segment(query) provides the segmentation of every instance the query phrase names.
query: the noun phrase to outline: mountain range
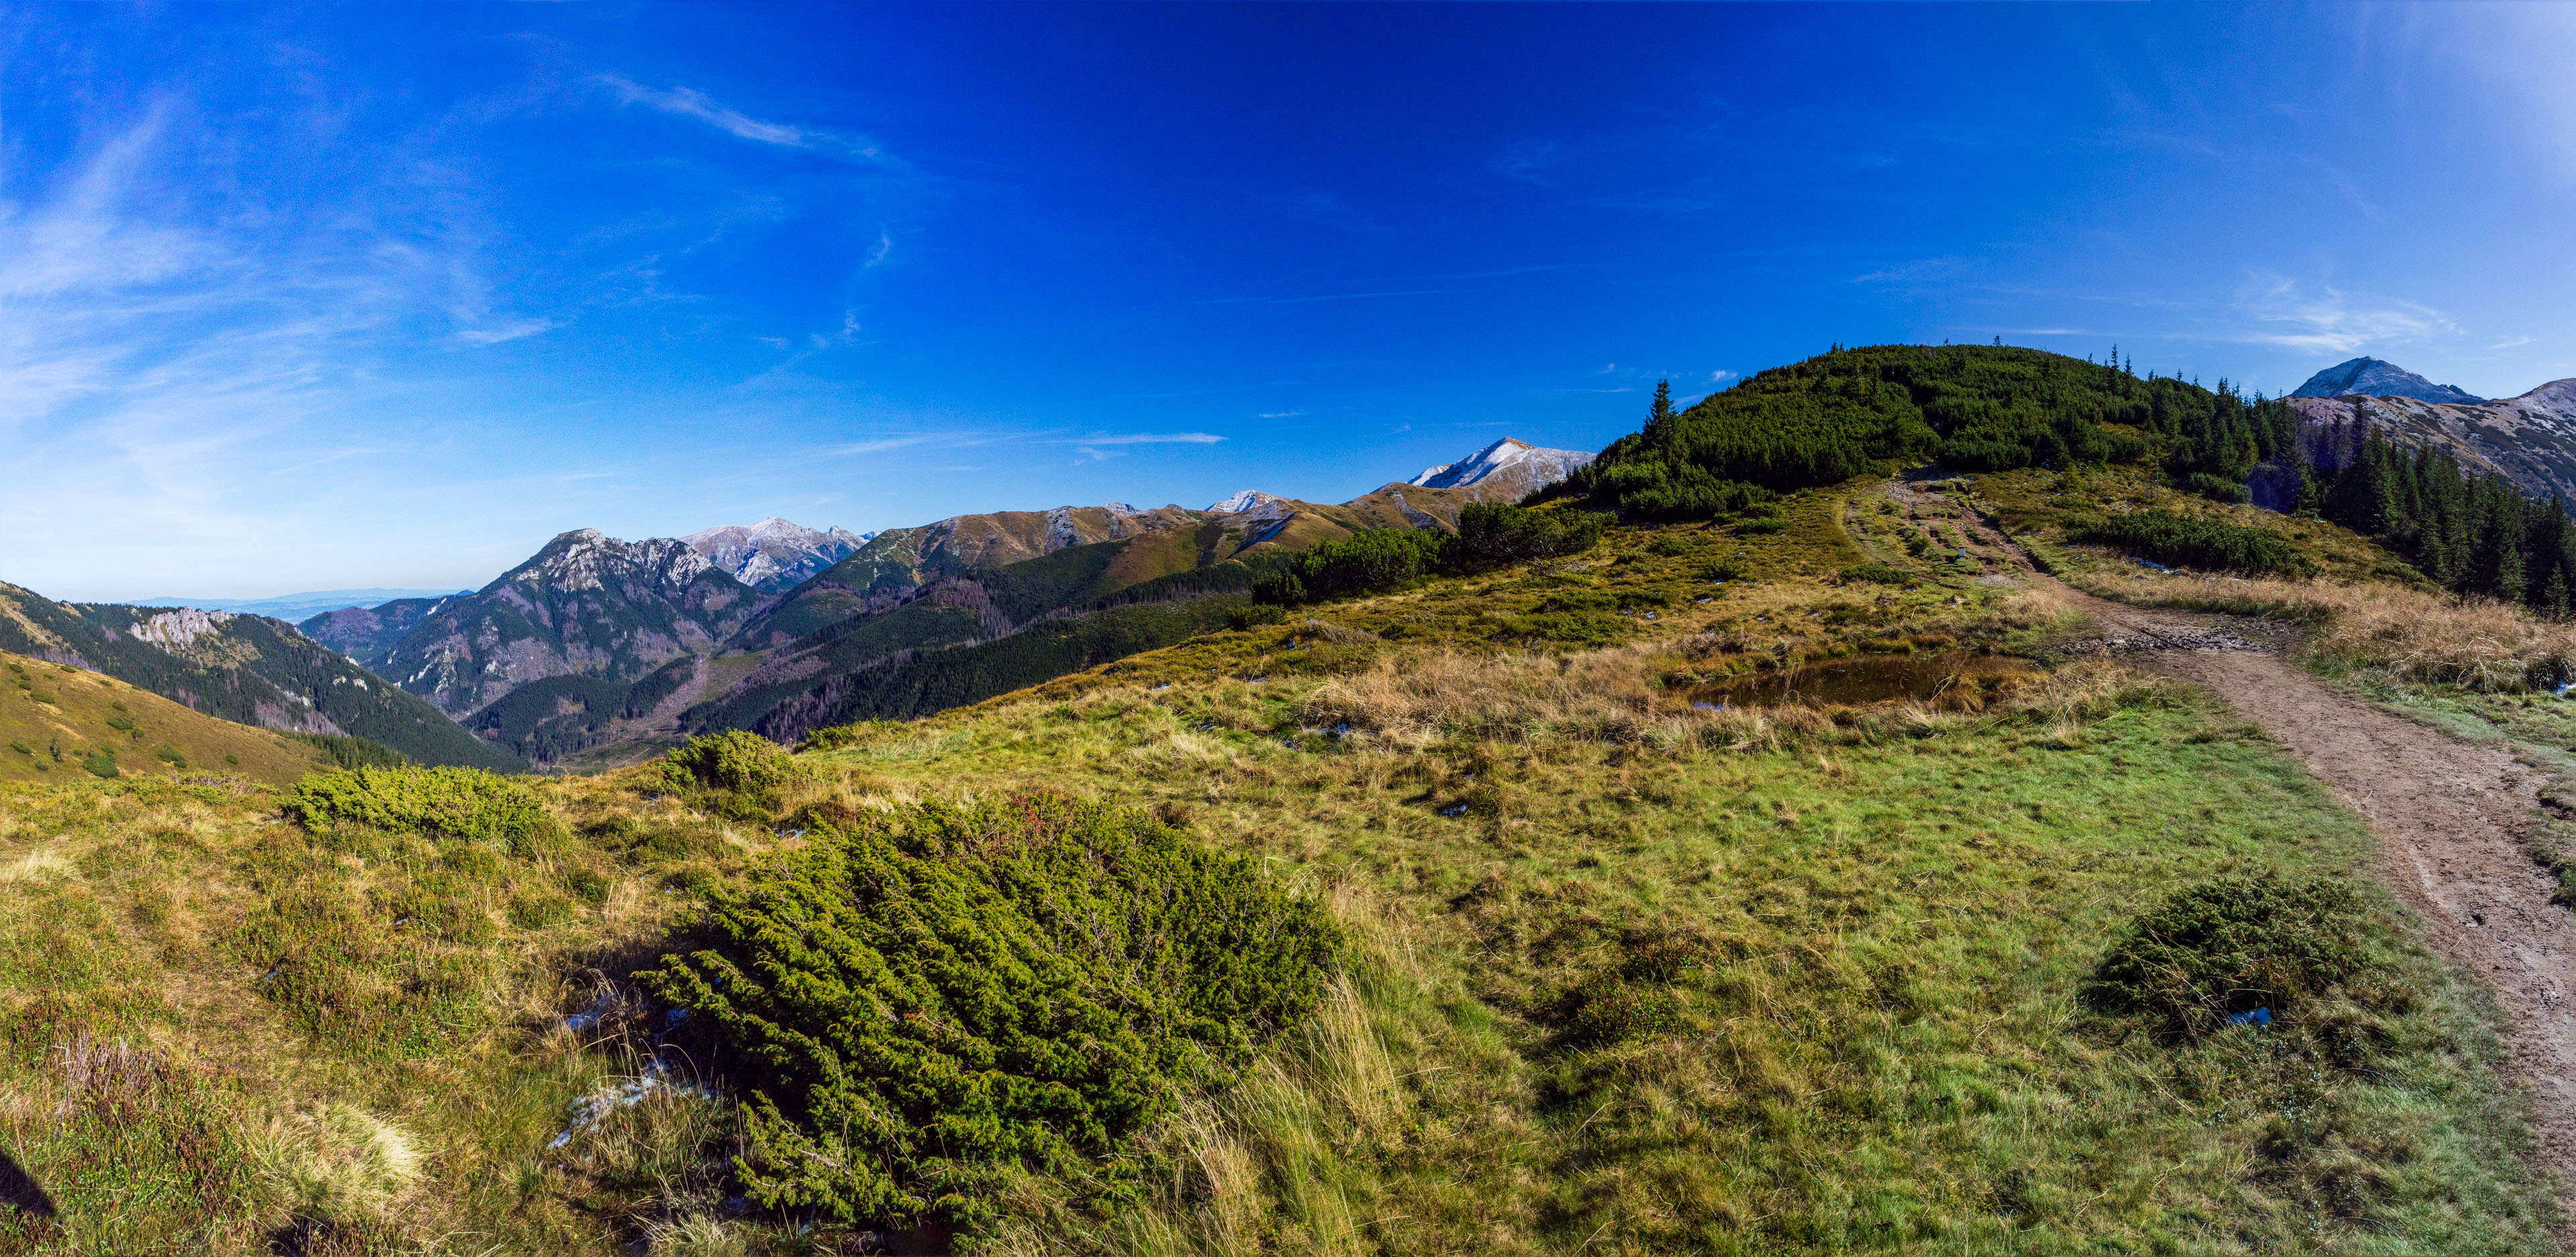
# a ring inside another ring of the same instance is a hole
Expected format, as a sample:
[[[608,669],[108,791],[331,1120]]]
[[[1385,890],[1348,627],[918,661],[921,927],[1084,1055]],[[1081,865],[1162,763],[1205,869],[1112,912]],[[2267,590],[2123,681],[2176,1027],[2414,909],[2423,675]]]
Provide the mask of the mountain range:
[[[1478,500],[1516,501],[1588,462],[1592,455],[1505,440],[1342,504],[1315,504],[1248,489],[1202,510],[1120,503],[970,514],[867,534],[809,528],[781,519],[629,543],[587,529],[559,535],[534,557],[476,592],[331,610],[303,621],[301,631],[433,704],[486,741],[544,763],[609,762],[647,752],[691,731],[741,727],[783,739],[861,714],[921,714],[1191,636],[1221,622],[1270,557],[1372,528],[1454,528],[1460,507]]]
[[[2330,469],[2347,465],[2372,433],[2410,450],[2430,445],[2449,451],[2468,470],[2502,476],[2526,494],[2544,499],[2555,492],[2576,501],[2576,378],[2551,381],[2514,398],[2463,403],[2431,401],[2408,395],[2347,394],[2329,397],[2294,394],[2285,399],[2298,419],[2301,456],[2312,465]]]
[[[744,584],[768,593],[791,588],[866,544],[875,533],[852,533],[836,527],[818,531],[774,516],[749,526],[720,526],[689,534],[679,539]]]
[[[227,612],[58,601],[0,582],[0,650],[108,675],[206,715],[280,732],[344,735],[369,739],[421,762],[516,770],[525,767],[518,754],[469,734],[431,704],[311,639],[278,619]]]
[[[261,615],[292,622],[323,612],[342,608],[371,606],[406,598],[435,598],[459,591],[440,589],[366,588],[299,592],[266,598],[246,599],[203,598],[180,596],[157,596],[128,600],[125,605],[152,607],[181,608]]]
[[[2451,385],[2437,385],[2424,377],[2380,359],[2359,356],[2318,372],[2288,396],[2297,397],[2336,397],[2352,395],[2411,398],[2436,403],[2476,404],[2485,400]]]

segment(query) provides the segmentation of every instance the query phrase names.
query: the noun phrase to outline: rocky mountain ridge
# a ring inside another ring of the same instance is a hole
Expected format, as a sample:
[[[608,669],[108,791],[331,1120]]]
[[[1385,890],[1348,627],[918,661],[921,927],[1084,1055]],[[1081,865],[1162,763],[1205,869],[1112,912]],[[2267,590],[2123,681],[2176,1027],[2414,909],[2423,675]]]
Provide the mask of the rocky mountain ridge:
[[[2486,400],[2451,385],[2440,385],[2387,361],[2369,357],[2357,357],[2318,372],[2288,396],[2297,397],[2335,397],[2355,395],[2411,398],[2435,403],[2476,404]]]
[[[624,542],[591,528],[559,534],[534,556],[474,594],[324,614],[305,622],[301,629],[460,720],[529,681],[576,674],[631,681],[682,655],[712,653],[764,604],[763,597],[680,538]]]
[[[525,763],[508,751],[477,740],[434,707],[276,619],[227,612],[58,601],[0,582],[0,650],[101,673],[206,715],[279,732],[337,734],[368,738],[421,762],[522,770]]]
[[[1100,615],[1140,598],[1184,601],[1248,587],[1250,568],[1220,566],[1374,528],[1454,528],[1460,508],[1478,500],[1515,500],[1579,467],[1589,456],[1506,439],[1419,477],[1332,506],[1246,489],[1202,511],[1121,503],[967,514],[866,535],[808,529],[781,519],[663,539],[622,543],[589,528],[560,535],[529,561],[473,594],[334,611],[305,621],[304,631],[425,698],[482,736],[546,763],[626,744],[658,745],[683,732],[742,726],[789,738],[858,700],[848,688],[897,659],[1004,639],[1045,621]],[[1194,619],[1134,611],[1117,628],[1059,651],[1068,666],[1106,649],[1112,657],[1206,628]],[[980,696],[981,680],[950,678],[943,686]],[[801,580],[774,587],[799,567],[816,568]]]
[[[749,526],[722,526],[705,529],[678,538],[740,581],[763,592],[783,592],[864,546],[876,533],[853,533],[837,527],[818,531],[773,515]]]
[[[1596,457],[1590,452],[1539,448],[1509,437],[1500,439],[1459,462],[1432,466],[1404,483],[1418,487],[1444,489],[1463,488],[1497,482],[1490,487],[1507,487],[1525,494],[1564,480]]]
[[[2500,475],[2531,496],[2546,497],[2556,492],[2576,500],[2576,378],[2548,382],[2518,397],[2470,404],[2432,402],[2404,396],[2349,395],[2333,397],[2293,396],[2285,399],[2298,419],[2301,456],[2314,467],[2339,468],[2354,459],[2367,436],[2375,433],[2409,450],[2431,445],[2450,451],[2466,469]]]

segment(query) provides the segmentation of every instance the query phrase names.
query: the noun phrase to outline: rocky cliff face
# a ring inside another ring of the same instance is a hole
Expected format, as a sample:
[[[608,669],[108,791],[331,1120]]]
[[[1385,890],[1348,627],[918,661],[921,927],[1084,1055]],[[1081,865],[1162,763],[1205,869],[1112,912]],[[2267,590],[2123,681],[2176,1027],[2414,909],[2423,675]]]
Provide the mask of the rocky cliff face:
[[[869,542],[875,533],[852,533],[837,527],[818,531],[775,516],[749,526],[721,526],[689,534],[679,539],[744,584],[765,592],[783,592],[824,570]]]
[[[2576,500],[2576,378],[2551,382],[2518,397],[2475,404],[2447,404],[2394,396],[2292,397],[2286,400],[2299,418],[2302,456],[2312,465],[2334,469],[2349,464],[2368,435],[2374,432],[2408,449],[2431,445],[2448,450],[2469,470],[2501,475],[2531,496],[2545,497],[2558,492]]]
[[[2484,400],[2452,385],[2436,385],[2428,379],[2383,360],[2362,356],[2318,372],[2289,396],[2296,397],[2335,397],[2358,395],[2381,397],[2402,397],[2437,403],[2476,404]]]
[[[572,674],[630,681],[681,655],[711,653],[764,604],[761,596],[685,541],[668,538],[626,543],[589,528],[559,535],[535,556],[474,594],[440,600],[425,608],[401,607],[393,618],[412,621],[380,654],[377,671],[460,719],[527,682]],[[354,640],[361,626],[344,612],[306,622],[320,640]]]

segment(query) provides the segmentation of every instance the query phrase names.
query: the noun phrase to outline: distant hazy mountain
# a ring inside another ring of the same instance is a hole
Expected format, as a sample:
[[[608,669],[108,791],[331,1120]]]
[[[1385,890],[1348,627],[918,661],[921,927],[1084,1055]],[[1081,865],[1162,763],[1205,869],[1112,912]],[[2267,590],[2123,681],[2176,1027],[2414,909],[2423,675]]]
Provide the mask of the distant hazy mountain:
[[[876,534],[848,532],[837,527],[818,531],[775,516],[749,526],[719,526],[683,536],[683,541],[743,583],[760,590],[774,592],[789,589],[860,548]]]
[[[153,607],[182,607],[261,615],[291,622],[304,619],[321,612],[354,607],[367,607],[405,598],[434,598],[461,591],[434,589],[368,588],[302,592],[257,599],[200,598],[183,596],[158,596],[131,600],[126,605]]]
[[[101,672],[214,717],[284,732],[347,734],[371,739],[423,762],[525,770],[519,757],[475,738],[431,706],[276,620],[254,615],[111,604],[58,602],[0,582],[0,649]]]
[[[2334,468],[2348,464],[2372,432],[2409,449],[2431,444],[2451,451],[2468,470],[2498,473],[2530,495],[2544,497],[2556,492],[2576,500],[2576,378],[2548,383],[2517,397],[2473,404],[2436,403],[2403,396],[2345,395],[2332,397],[2292,396],[2286,400],[2300,419],[2301,455],[2312,465]]]
[[[1503,438],[1459,462],[1429,467],[1405,483],[1424,488],[1452,489],[1483,485],[1489,489],[1517,489],[1521,495],[1562,481],[1596,457],[1588,452],[1537,448],[1513,438]]]
[[[2410,398],[2437,403],[2476,404],[2484,400],[2452,385],[2436,385],[2426,378],[2375,357],[2355,358],[2318,372],[2289,396],[2296,397],[2338,397],[2352,395]]]
[[[627,683],[679,656],[712,652],[762,604],[760,596],[687,543],[673,538],[627,543],[588,528],[560,535],[529,560],[472,594],[326,613],[299,625],[304,633],[363,663],[460,719],[526,683],[561,676],[587,676]]]

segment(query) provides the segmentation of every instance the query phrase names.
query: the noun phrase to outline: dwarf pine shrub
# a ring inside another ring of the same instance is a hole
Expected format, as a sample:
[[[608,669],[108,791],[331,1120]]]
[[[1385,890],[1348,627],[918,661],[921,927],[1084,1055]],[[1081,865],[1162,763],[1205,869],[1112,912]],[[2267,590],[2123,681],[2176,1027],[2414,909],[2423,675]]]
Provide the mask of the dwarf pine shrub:
[[[2197,1035],[2222,1027],[2229,1016],[2265,1007],[2279,1015],[2359,974],[2369,965],[2361,937],[2361,906],[2350,888],[2329,879],[2290,880],[2265,874],[2217,879],[2177,890],[2139,917],[2102,960],[2085,992],[2086,1001],[2107,1012],[2147,1014],[2159,1020],[2168,1034]]]
[[[527,787],[480,769],[457,767],[361,767],[310,776],[293,788],[282,806],[287,817],[312,831],[338,824],[352,824],[389,832],[413,832],[462,840],[500,842],[516,850],[528,848],[554,827],[539,798]]]
[[[1112,1184],[1133,1176],[1126,1140],[1192,1092],[1227,1081],[1259,1041],[1309,1016],[1320,1001],[1339,935],[1319,906],[1280,887],[1253,858],[1205,848],[1146,816],[1059,797],[1037,796],[863,814],[827,805],[801,814],[810,839],[735,883],[711,886],[688,945],[640,977],[656,994],[703,1017],[743,1062],[748,1153],[736,1165],[753,1200],[855,1223],[935,1218],[969,1227],[991,1215],[993,1197],[1013,1175],[1030,1170]]]
[[[2069,540],[2082,543],[2104,544],[2160,562],[2216,570],[2301,575],[2311,567],[2280,535],[2267,530],[2153,510],[2133,512],[2080,524],[2069,530]]]
[[[773,790],[794,775],[795,763],[784,749],[765,738],[745,730],[730,730],[693,737],[684,745],[669,752],[662,764],[663,777],[676,789],[700,788],[759,795]]]

